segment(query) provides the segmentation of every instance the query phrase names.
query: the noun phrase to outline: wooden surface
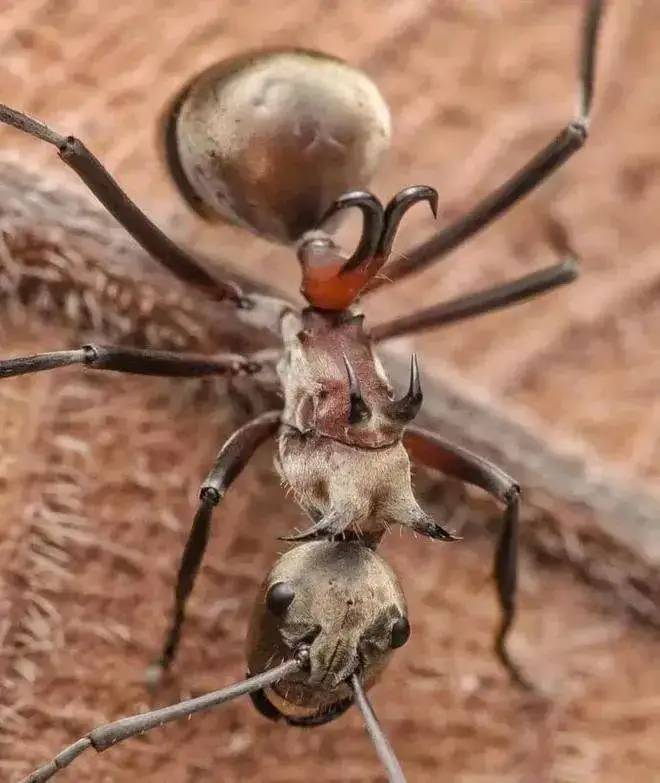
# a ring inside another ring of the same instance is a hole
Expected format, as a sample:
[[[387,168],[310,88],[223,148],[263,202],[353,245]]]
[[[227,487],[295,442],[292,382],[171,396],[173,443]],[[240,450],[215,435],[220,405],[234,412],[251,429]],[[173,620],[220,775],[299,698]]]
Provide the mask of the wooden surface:
[[[507,2],[288,3],[264,14],[264,4],[174,3],[116,3],[101,16],[94,3],[16,3],[3,13],[0,25],[2,99],[82,137],[142,205],[176,235],[294,293],[299,275],[291,254],[230,229],[213,234],[187,213],[163,175],[153,143],[155,116],[172,92],[192,71],[245,47],[283,43],[318,47],[365,66],[393,104],[395,149],[374,188],[383,197],[412,182],[432,183],[440,192],[445,219],[497,183],[557,130],[573,109],[577,3]],[[2,428],[1,681],[0,769],[12,780],[97,723],[145,706],[141,672],[157,647],[169,601],[169,589],[199,481],[235,414],[193,386],[175,389],[170,382],[91,377],[70,370],[2,384]],[[539,302],[418,340],[425,373],[439,375],[547,437],[551,448],[566,446],[651,493],[658,483],[660,270],[657,234],[659,97],[654,83],[659,57],[653,38],[660,14],[651,1],[612,4],[604,33],[597,106],[590,145],[532,200],[420,280],[374,297],[367,314],[374,322],[422,303],[435,301],[551,262],[541,227],[548,213],[564,222],[584,260],[581,282]],[[550,699],[529,701],[512,691],[488,652],[495,609],[487,579],[491,544],[475,521],[494,517],[493,509],[450,488],[425,493],[428,508],[451,510],[470,540],[450,551],[396,536],[385,544],[412,605],[413,635],[373,698],[412,781],[653,781],[660,764],[653,732],[659,682],[651,667],[658,636],[628,619],[621,608],[562,566],[538,562],[538,544],[525,551],[522,607],[513,647]],[[356,715],[310,733],[269,726],[246,702],[84,762],[63,780],[146,780],[373,781],[382,779]],[[278,549],[275,538],[299,519],[280,492],[266,452],[228,499],[197,594],[180,665],[162,700],[217,687],[241,675],[244,619],[257,583]],[[74,342],[81,328],[54,318],[47,305],[35,321],[16,307],[2,337],[3,354],[53,348]],[[2,150],[54,182],[73,182],[50,149],[3,129]],[[607,587],[627,565],[605,549],[590,582]],[[422,209],[407,224],[396,249],[432,227]],[[67,259],[65,231],[46,250]],[[651,591],[646,571],[634,600]],[[408,340],[392,347],[402,355],[412,347]]]

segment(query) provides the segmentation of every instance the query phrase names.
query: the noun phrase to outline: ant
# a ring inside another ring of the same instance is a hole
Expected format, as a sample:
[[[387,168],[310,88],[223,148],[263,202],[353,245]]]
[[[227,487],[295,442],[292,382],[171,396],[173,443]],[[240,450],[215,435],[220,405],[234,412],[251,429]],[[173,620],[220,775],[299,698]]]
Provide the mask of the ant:
[[[397,398],[373,346],[390,338],[434,328],[520,302],[576,279],[577,265],[572,253],[562,262],[507,283],[423,309],[367,330],[363,316],[353,309],[359,298],[426,269],[492,222],[568,160],[586,141],[593,95],[596,45],[605,0],[588,0],[581,36],[579,113],[557,136],[508,180],[464,215],[386,266],[387,277],[378,275],[388,260],[400,221],[412,206],[423,201],[437,214],[438,193],[429,186],[409,186],[398,193],[384,206],[366,187],[390,141],[389,111],[378,89],[364,73],[333,57],[302,49],[276,49],[250,52],[216,64],[189,82],[172,101],[162,123],[166,159],[175,183],[190,206],[207,221],[230,221],[272,240],[295,245],[302,270],[301,292],[309,304],[302,312],[284,299],[244,294],[236,284],[222,280],[167,237],[136,206],[78,138],[61,136],[43,123],[1,104],[0,120],[50,144],[129,233],[174,275],[214,301],[242,309],[277,308],[283,347],[276,364],[284,400],[282,409],[263,413],[237,430],[221,449],[201,489],[199,503],[178,571],[172,620],[158,662],[150,671],[154,682],[171,664],[178,649],[186,606],[208,541],[213,511],[259,445],[270,438],[277,438],[276,469],[312,522],[310,528],[283,538],[298,543],[326,539],[375,548],[390,525],[398,523],[437,541],[456,541],[456,537],[428,516],[416,502],[411,486],[410,459],[487,491],[505,505],[494,567],[501,617],[493,648],[515,683],[530,686],[505,645],[515,614],[520,487],[510,476],[489,461],[413,424],[423,400],[417,357],[412,355],[408,390]],[[209,356],[91,344],[79,348],[0,361],[0,378],[78,364],[94,369],[164,376],[252,375],[276,360],[259,355],[219,353]],[[359,209],[363,219],[360,241],[351,256],[343,253],[328,232],[347,209]],[[253,644],[278,657],[279,635],[261,628]],[[282,696],[274,701],[255,697],[261,711],[281,710]],[[307,708],[319,683],[299,689],[303,706]],[[359,669],[356,661],[341,672],[355,685]],[[344,560],[336,559],[336,578],[343,578]],[[319,615],[319,623],[333,608],[330,600]]]

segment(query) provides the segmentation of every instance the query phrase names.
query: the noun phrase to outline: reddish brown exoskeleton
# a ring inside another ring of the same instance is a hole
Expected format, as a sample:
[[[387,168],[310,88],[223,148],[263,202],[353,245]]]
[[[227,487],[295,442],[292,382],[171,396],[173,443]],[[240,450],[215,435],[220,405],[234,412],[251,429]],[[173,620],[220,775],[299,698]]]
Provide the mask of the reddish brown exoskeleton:
[[[230,220],[270,239],[295,244],[302,269],[302,292],[309,305],[302,312],[283,299],[244,295],[234,283],[222,281],[153,225],[77,138],[61,136],[38,121],[0,104],[0,120],[56,146],[60,155],[135,239],[179,278],[199,289],[202,294],[244,309],[276,308],[284,348],[276,363],[284,400],[283,409],[264,413],[239,429],[223,446],[201,490],[200,501],[178,574],[173,620],[157,668],[170,666],[179,642],[185,607],[208,540],[212,511],[257,447],[270,436],[278,439],[276,467],[313,524],[287,540],[344,539],[375,547],[390,524],[404,525],[431,538],[449,542],[455,538],[419,508],[411,488],[410,459],[487,490],[506,506],[495,559],[495,575],[502,616],[495,643],[496,653],[518,684],[526,683],[504,644],[515,614],[516,546],[520,491],[515,481],[492,463],[412,424],[423,400],[417,360],[412,356],[408,391],[397,398],[373,347],[383,340],[440,326],[519,302],[573,280],[577,269],[573,258],[510,283],[427,308],[369,330],[356,308],[359,298],[428,267],[497,218],[567,160],[586,140],[592,99],[597,35],[604,2],[588,0],[582,35],[579,114],[548,145],[474,209],[395,260],[388,260],[398,226],[409,207],[424,200],[436,215],[438,194],[428,185],[402,189],[385,206],[365,188],[389,142],[389,114],[379,91],[365,75],[336,59],[314,52],[289,49],[255,52],[220,63],[193,79],[176,97],[164,117],[165,154],[175,181],[189,204],[207,220]],[[266,358],[231,354],[201,356],[88,344],[78,349],[0,361],[0,378],[79,363],[92,368],[145,374],[185,376],[250,374],[261,370]],[[362,235],[354,254],[346,257],[327,231],[348,208],[362,211]],[[348,678],[360,669],[356,657],[342,672]],[[261,631],[252,637],[253,651],[264,640]],[[309,642],[313,661],[315,640]]]

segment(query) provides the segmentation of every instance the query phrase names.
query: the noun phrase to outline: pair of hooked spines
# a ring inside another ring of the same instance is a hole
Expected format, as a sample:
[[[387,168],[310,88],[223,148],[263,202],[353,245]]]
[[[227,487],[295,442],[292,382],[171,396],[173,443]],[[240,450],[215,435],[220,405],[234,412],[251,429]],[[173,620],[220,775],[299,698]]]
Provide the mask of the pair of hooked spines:
[[[426,201],[436,217],[439,197],[432,187],[416,185],[403,189],[390,200],[386,207],[371,193],[364,191],[351,191],[337,198],[319,222],[321,226],[344,209],[355,207],[361,210],[363,217],[363,226],[358,246],[351,256],[347,258],[329,235],[318,229],[307,233],[298,247],[298,258],[303,268],[303,282],[301,290],[306,299],[315,307],[322,310],[339,311],[347,309],[361,294],[387,261],[399,225],[404,215],[411,206],[420,201]]]
[[[413,420],[419,412],[423,400],[417,355],[413,353],[411,357],[409,385],[408,391],[402,398],[393,400],[386,405],[383,412],[389,419],[402,423],[407,423]],[[372,413],[371,409],[363,397],[358,377],[347,356],[344,352],[342,355],[348,378],[349,386],[349,407],[348,422],[353,425],[367,422],[371,417]]]
[[[321,219],[320,226],[345,209],[355,207],[361,210],[363,217],[363,228],[361,238],[356,250],[343,266],[340,274],[351,270],[375,257],[384,261],[389,255],[399,225],[403,217],[410,207],[421,201],[426,201],[429,205],[434,217],[437,218],[438,204],[438,193],[433,187],[421,185],[415,185],[400,190],[384,207],[378,198],[367,191],[354,191],[344,194],[335,201]]]

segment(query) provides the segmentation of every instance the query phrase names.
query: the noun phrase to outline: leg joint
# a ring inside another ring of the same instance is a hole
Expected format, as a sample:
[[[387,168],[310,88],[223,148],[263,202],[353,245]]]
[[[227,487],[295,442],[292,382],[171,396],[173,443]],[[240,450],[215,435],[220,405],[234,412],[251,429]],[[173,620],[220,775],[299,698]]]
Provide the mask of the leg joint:
[[[200,501],[204,504],[213,506],[217,506],[221,499],[221,494],[215,487],[209,486],[203,486],[200,491]]]
[[[84,364],[92,366],[99,360],[100,356],[99,349],[95,345],[91,344],[87,344],[82,347],[84,354]]]
[[[519,504],[522,492],[519,484],[513,483],[506,491],[504,494],[504,500],[508,507]]]
[[[73,136],[67,136],[62,138],[58,146],[59,153],[61,158],[66,161],[68,159],[78,157],[84,152],[86,151],[84,146],[80,140]]]
[[[578,146],[582,146],[586,141],[589,132],[588,123],[588,119],[585,117],[572,121],[568,126],[568,131]]]

